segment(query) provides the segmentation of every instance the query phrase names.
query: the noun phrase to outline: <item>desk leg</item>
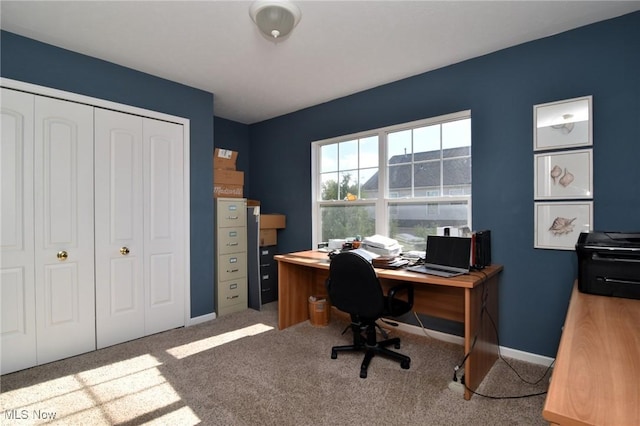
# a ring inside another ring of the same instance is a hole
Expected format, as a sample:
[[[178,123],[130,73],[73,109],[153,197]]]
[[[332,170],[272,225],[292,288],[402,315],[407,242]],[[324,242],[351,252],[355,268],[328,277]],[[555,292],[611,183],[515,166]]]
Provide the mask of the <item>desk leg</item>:
[[[475,391],[498,358],[498,350],[497,337],[491,319],[495,322],[496,329],[498,325],[498,276],[495,275],[482,284],[472,289],[465,289],[465,331],[464,346],[465,354],[470,353],[465,365],[465,384],[469,388]],[[464,399],[469,400],[473,393],[465,389]],[[483,303],[486,307],[487,312],[482,312]],[[474,339],[477,334],[477,339],[474,347],[472,347]]]

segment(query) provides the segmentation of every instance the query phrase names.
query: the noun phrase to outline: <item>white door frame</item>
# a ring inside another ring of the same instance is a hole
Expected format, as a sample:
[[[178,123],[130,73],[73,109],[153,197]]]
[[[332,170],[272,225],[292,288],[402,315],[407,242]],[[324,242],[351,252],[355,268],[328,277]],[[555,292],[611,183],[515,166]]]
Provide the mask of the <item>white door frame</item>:
[[[184,139],[184,178],[183,182],[184,200],[184,223],[185,227],[184,244],[185,263],[184,267],[185,297],[185,311],[184,325],[186,326],[198,323],[191,320],[190,289],[191,285],[190,274],[190,120],[185,118],[114,102],[33,84],[6,78],[0,78],[0,86],[31,93],[89,105],[123,112],[183,125]]]

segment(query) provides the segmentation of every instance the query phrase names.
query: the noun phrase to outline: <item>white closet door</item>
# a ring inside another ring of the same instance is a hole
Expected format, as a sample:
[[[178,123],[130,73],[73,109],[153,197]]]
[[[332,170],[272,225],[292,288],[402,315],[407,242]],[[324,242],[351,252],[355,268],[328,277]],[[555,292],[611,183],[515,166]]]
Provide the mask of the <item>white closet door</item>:
[[[144,336],[145,332],[143,273],[144,250],[143,223],[142,117],[96,108],[95,113],[95,187],[96,231],[96,319],[97,347],[101,348]]]
[[[37,362],[41,364],[95,349],[94,237],[93,179],[93,108],[85,105],[35,96],[35,168],[34,172],[35,194],[35,265],[37,344]]]
[[[145,119],[143,123],[144,157],[144,207],[145,263],[144,267],[146,335],[185,325],[184,293],[186,284],[184,280],[185,251],[184,200],[184,151],[183,126],[158,120]]]
[[[36,365],[35,289],[34,268],[33,193],[33,121],[34,95],[27,94],[2,88],[0,168],[1,190],[0,243],[1,247],[0,270],[0,342],[1,374],[7,373]]]

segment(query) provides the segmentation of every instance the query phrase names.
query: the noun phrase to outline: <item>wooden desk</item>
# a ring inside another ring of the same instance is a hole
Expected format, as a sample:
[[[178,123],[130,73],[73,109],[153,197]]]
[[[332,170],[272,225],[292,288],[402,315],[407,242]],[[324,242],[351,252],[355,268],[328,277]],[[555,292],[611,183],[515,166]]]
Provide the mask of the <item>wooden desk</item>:
[[[640,300],[626,299],[580,293],[575,282],[557,355],[556,361],[543,411],[543,417],[553,424],[566,425],[600,425],[633,426],[640,425]]]
[[[481,382],[498,357],[497,336],[489,318],[481,315],[483,304],[498,327],[498,278],[503,266],[492,265],[482,271],[452,278],[444,278],[402,270],[375,269],[383,287],[387,288],[402,280],[414,283],[414,308],[416,312],[464,323],[464,354],[471,350],[474,336],[478,336],[474,347],[465,364],[465,380],[468,388],[475,390]],[[308,319],[308,298],[312,295],[326,295],[325,281],[329,273],[329,260],[327,254],[314,250],[274,256],[278,263],[278,311],[279,329],[283,329]],[[465,399],[471,399],[471,391],[465,390]]]

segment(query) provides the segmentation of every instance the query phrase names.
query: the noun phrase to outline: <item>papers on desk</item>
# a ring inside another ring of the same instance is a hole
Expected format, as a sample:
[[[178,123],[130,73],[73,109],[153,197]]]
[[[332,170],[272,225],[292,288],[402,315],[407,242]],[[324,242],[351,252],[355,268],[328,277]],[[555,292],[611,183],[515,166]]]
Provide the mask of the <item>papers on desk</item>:
[[[369,251],[380,255],[387,256],[398,256],[401,252],[402,248],[399,244],[397,240],[386,237],[377,234],[369,237],[365,237],[362,242],[362,246]]]
[[[359,248],[357,249],[350,250],[350,252],[355,253],[359,255],[368,261],[371,262],[378,257],[380,256],[377,254],[361,248]]]
[[[377,268],[390,269],[396,269],[408,265],[410,261],[399,257],[391,256],[380,256],[372,260],[373,266]]]

